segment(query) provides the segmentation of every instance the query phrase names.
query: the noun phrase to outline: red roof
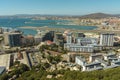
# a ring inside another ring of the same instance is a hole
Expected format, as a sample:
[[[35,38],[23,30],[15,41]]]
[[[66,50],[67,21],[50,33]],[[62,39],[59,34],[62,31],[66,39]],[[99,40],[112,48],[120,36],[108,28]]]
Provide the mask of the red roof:
[[[48,45],[54,44],[53,43],[53,42],[49,40],[46,41]]]

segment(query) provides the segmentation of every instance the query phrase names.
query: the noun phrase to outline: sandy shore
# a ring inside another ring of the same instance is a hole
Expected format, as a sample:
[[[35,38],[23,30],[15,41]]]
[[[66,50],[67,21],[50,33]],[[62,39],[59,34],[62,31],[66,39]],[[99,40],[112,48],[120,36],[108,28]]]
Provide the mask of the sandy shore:
[[[22,29],[36,29],[38,27],[28,26],[25,26],[21,27],[18,28]]]
[[[36,29],[34,30],[42,28],[47,28],[48,26],[39,27],[29,26],[23,26],[18,28],[25,29]]]

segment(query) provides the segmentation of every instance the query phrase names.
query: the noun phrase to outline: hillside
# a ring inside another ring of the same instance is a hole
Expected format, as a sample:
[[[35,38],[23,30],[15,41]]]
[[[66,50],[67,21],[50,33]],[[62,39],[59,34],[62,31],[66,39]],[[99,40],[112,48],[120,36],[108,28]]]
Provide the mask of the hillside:
[[[99,70],[87,72],[76,71],[64,70],[57,70],[50,72],[46,71],[45,67],[46,69],[48,66],[48,64],[40,64],[36,66],[33,66],[32,69],[29,69],[26,65],[22,64],[17,65],[19,66],[15,66],[15,65],[19,63],[17,61],[13,67],[12,65],[11,69],[13,70],[8,73],[5,73],[1,75],[0,76],[0,80],[8,80],[9,78],[13,78],[13,77],[15,78],[11,80],[120,80],[120,67],[116,68],[109,69],[103,70]],[[52,77],[49,78],[47,77],[48,75]]]
[[[103,13],[92,13],[94,14],[90,14],[79,17],[83,19],[83,18],[87,19],[85,18],[97,19],[110,17],[114,17],[116,15],[112,15]]]
[[[16,79],[19,80],[120,80],[120,75],[119,77],[120,73],[120,68],[112,68],[114,69],[110,69],[98,71],[87,72],[73,71],[63,70],[51,72],[48,73],[48,72],[40,70],[39,72],[33,71],[34,70],[26,72],[21,75],[22,76]],[[54,76],[50,79],[46,78],[47,75],[52,75]],[[60,75],[60,74],[64,76],[58,77],[56,79],[56,77],[58,74]]]

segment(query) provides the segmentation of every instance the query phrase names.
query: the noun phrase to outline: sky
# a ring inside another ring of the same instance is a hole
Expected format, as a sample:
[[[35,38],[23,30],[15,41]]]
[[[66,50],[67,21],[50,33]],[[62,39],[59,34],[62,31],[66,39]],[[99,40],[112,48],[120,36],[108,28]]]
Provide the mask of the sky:
[[[0,15],[7,15],[24,14],[41,14],[45,15],[43,14],[59,15],[83,15],[88,14],[101,12],[102,13],[116,14],[120,14],[120,0],[0,0]]]

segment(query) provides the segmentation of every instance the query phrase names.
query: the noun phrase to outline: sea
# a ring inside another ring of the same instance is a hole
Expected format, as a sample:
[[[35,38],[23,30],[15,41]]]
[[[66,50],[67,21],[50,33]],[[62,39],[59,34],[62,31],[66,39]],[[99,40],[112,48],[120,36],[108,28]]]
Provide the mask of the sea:
[[[22,32],[26,35],[30,34],[33,35],[37,34],[37,31],[30,29],[21,29],[20,27],[26,26],[39,27],[47,26],[51,28],[63,28],[70,29],[85,30],[92,30],[98,28],[95,26],[84,26],[76,25],[72,24],[72,21],[68,20],[35,20],[31,18],[0,18],[0,27],[5,27],[14,29],[18,29],[22,31],[24,31]]]

